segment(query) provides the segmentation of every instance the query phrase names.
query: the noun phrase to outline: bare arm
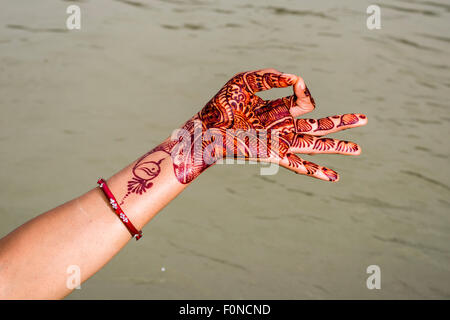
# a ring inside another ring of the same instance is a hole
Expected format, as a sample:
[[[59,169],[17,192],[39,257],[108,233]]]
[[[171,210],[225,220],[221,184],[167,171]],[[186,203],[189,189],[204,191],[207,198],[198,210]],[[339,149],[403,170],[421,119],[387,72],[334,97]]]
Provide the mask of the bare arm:
[[[367,124],[367,118],[361,114],[348,114],[318,119],[294,119],[314,109],[314,101],[301,78],[295,75],[283,74],[271,68],[257,71],[242,73],[235,76],[213,97],[199,113],[185,123],[180,131],[109,179],[108,185],[128,217],[139,230],[201,173],[222,157],[230,157],[276,163],[296,173],[307,175],[326,181],[338,181],[339,177],[335,171],[302,159],[295,154],[332,153],[358,156],[361,147],[352,142],[320,137],[330,133]],[[41,215],[24,224],[0,240],[0,298],[19,299],[53,299],[65,297],[71,291],[66,284],[68,266],[75,265],[81,269],[81,282],[86,280],[104,266],[131,238],[130,234],[112,210],[106,198],[98,187],[83,195]],[[259,91],[292,85],[295,93],[291,96],[266,102],[254,94]]]
[[[32,219],[0,240],[0,298],[17,299],[53,299],[65,297],[71,290],[66,286],[68,266],[75,265],[80,268],[81,281],[85,281],[105,265],[130,239],[131,235],[112,210],[108,201],[100,189],[96,188],[77,198]],[[178,182],[174,174],[170,156],[160,163],[160,173],[154,179],[154,186],[142,196],[135,199],[131,196],[121,206],[124,211],[135,226],[139,230],[159,211],[187,186]],[[134,163],[108,179],[108,186],[118,200],[123,196],[131,174]],[[148,161],[154,160],[158,161],[161,154],[157,152],[147,157]]]

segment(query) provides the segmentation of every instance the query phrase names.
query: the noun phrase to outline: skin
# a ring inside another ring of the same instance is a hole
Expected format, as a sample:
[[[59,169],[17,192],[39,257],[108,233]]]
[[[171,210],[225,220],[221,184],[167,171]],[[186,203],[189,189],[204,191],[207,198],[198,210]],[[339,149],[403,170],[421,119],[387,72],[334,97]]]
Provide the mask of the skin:
[[[368,119],[363,114],[346,114],[317,119],[296,119],[315,109],[315,103],[302,78],[291,74],[284,74],[272,68],[236,74],[201,110],[184,124],[181,129],[156,147],[108,179],[107,183],[123,210],[138,230],[148,223],[153,217],[205,170],[224,158],[238,158],[278,164],[296,173],[334,182],[339,181],[339,175],[333,170],[302,159],[297,154],[330,153],[348,155],[358,155],[362,150],[356,143],[329,138],[323,136],[339,131],[365,125]],[[79,267],[82,283],[99,270],[130,240],[131,235],[112,210],[107,199],[99,188],[94,188],[83,195],[38,216],[19,227],[0,240],[0,299],[61,299],[73,290],[67,285],[69,267],[75,265]],[[263,100],[256,95],[258,91],[293,86],[293,95],[270,101]]]
[[[360,155],[361,149],[356,143],[323,137],[327,134],[367,124],[367,117],[362,114],[346,114],[316,119],[295,119],[315,109],[315,102],[301,77],[290,74],[284,74],[272,68],[236,74],[205,106],[202,110],[184,124],[182,128],[186,132],[182,146],[176,141],[167,141],[146,154],[137,162],[140,170],[153,170],[157,174],[147,174],[147,179],[134,171],[132,179],[128,183],[128,191],[125,198],[132,193],[141,194],[154,185],[151,181],[157,176],[158,168],[154,168],[154,162],[147,162],[147,157],[156,152],[164,152],[160,161],[171,156],[175,174],[180,183],[186,184],[190,182],[206,169],[222,158],[240,158],[257,161],[275,163],[295,172],[334,182],[339,180],[339,176],[335,171],[302,159],[295,154],[302,153],[310,154],[329,153],[348,155]],[[293,86],[294,95],[274,100],[266,101],[257,96],[256,92],[283,87]],[[214,150],[214,154],[196,153],[194,147],[195,143],[203,144],[201,148]],[[202,139],[207,131],[217,139]],[[273,137],[275,133],[279,133],[279,139],[275,145]],[[257,151],[262,145],[266,151],[263,155]],[[271,133],[262,139],[259,132]],[[195,132],[195,121],[200,134]]]

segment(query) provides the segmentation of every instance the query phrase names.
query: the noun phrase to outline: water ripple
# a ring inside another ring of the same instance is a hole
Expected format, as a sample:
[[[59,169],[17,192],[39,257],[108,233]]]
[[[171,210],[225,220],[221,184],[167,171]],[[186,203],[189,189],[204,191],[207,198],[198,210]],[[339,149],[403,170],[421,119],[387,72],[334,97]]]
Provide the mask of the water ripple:
[[[429,10],[421,9],[417,9],[406,7],[401,7],[393,5],[383,4],[382,3],[382,7],[405,13],[413,13],[425,15],[430,16],[436,16],[440,15],[436,12]]]
[[[436,52],[442,52],[441,50],[431,47],[425,46],[411,40],[399,37],[390,36],[388,37],[398,43],[412,47],[416,48],[417,49],[426,50]]]
[[[417,249],[422,250],[425,252],[430,251],[435,251],[441,253],[450,253],[448,250],[444,250],[432,246],[428,246],[421,243],[416,243],[399,238],[395,237],[386,238],[377,235],[373,235],[373,238],[384,242],[388,242],[402,245]]]
[[[12,29],[21,30],[35,33],[44,32],[63,33],[68,31],[67,29],[59,28],[34,28],[25,26],[23,25],[9,24],[5,27]]]
[[[300,10],[288,9],[283,7],[278,7],[270,6],[265,8],[269,10],[274,14],[279,15],[287,15],[306,16],[310,16],[318,18],[333,20],[337,20],[337,19],[331,16],[327,15],[322,12],[318,12],[309,10]]]
[[[401,170],[401,172],[411,176],[416,177],[429,183],[434,185],[439,186],[449,191],[450,191],[450,187],[445,184],[441,182],[425,176],[417,172],[415,172],[407,170]]]
[[[202,258],[221,264],[248,272],[249,270],[245,267],[239,264],[225,260],[225,259],[214,257],[194,250],[189,248],[179,246],[171,241],[168,241],[169,244],[185,253],[187,252],[191,254],[192,255]]]

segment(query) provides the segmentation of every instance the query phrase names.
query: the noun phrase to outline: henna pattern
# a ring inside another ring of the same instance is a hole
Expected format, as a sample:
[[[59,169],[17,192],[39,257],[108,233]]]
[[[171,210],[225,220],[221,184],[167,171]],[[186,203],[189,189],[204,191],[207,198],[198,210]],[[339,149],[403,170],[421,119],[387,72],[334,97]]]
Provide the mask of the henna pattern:
[[[287,158],[288,160],[289,166],[297,168],[301,168],[299,167],[303,166],[303,161],[298,157],[292,154],[287,154]]]
[[[319,168],[320,167],[316,164],[308,161],[303,161],[303,164],[306,170],[308,175],[312,175],[316,173]]]
[[[331,150],[334,146],[335,144],[333,139],[327,138],[320,138],[322,139],[317,139],[314,145],[313,149],[321,151],[326,151]]]
[[[122,205],[127,197],[132,193],[138,194],[140,195],[144,193],[153,186],[152,180],[156,178],[160,174],[161,170],[160,166],[163,160],[170,156],[170,151],[177,142],[173,141],[169,141],[164,143],[153,149],[147,153],[137,160],[132,169],[133,177],[128,181],[127,186],[127,193],[123,197],[120,203]],[[166,156],[157,161],[144,161],[150,155],[161,150]]]
[[[338,175],[335,171],[325,167],[322,167],[314,163],[302,159],[293,154],[287,154],[288,166],[295,169],[303,169],[305,175],[314,176],[319,171],[325,175],[329,181],[335,181],[338,179]]]
[[[322,167],[321,171],[328,177],[330,181],[336,181],[338,178],[338,174],[333,170],[329,169],[325,167]]]
[[[133,177],[129,182],[128,180],[127,192],[121,201],[120,205],[122,205],[127,197],[132,193],[141,194],[153,186],[153,182],[150,181],[154,179],[159,175],[161,170],[160,165],[165,158],[163,158],[158,161],[141,161],[146,158],[141,158],[134,166],[132,170]]]
[[[297,134],[293,141],[292,146],[294,148],[305,148],[309,147],[313,144],[314,138],[313,136],[309,135],[301,134]]]
[[[239,73],[229,80],[212,99],[207,102],[204,108],[182,126],[182,133],[175,139],[167,140],[140,158],[133,167],[132,175],[127,185],[127,191],[120,204],[131,194],[142,194],[152,187],[161,170],[161,164],[166,158],[171,157],[174,173],[180,183],[187,184],[219,159],[226,157],[261,160],[270,162],[283,160],[291,168],[322,179],[324,175],[318,175],[319,171],[324,173],[330,181],[335,181],[339,178],[335,171],[302,159],[289,152],[291,148],[298,150],[308,149],[311,153],[324,151],[350,153],[358,150],[358,146],[350,142],[340,142],[327,138],[318,139],[313,135],[322,135],[344,129],[351,125],[365,124],[365,116],[352,114],[315,119],[294,119],[293,114],[302,114],[313,110],[316,104],[308,88],[304,85],[299,89],[297,76],[284,74],[272,69],[256,71]],[[254,93],[273,88],[287,87],[295,84],[294,95],[266,102]],[[160,156],[155,158],[157,152],[161,152]]]
[[[344,153],[353,153],[358,151],[359,149],[358,145],[352,142],[346,141],[341,141],[337,144],[336,151]]]
[[[159,175],[160,171],[160,164],[164,158],[156,162],[154,161],[149,161],[140,163],[133,168],[133,172],[134,176],[132,180],[128,184],[128,189],[129,191],[141,194],[153,185],[151,181]]]
[[[346,114],[341,117],[341,120],[338,126],[336,127],[339,127],[356,124],[359,120],[359,119],[356,115],[352,114]]]
[[[317,120],[315,119],[296,119],[296,128],[297,132],[308,133],[315,135],[324,135],[331,132],[336,129],[340,128],[340,130],[346,129],[355,125],[358,125],[365,121],[366,116],[361,114],[346,114],[342,115],[337,115],[330,117],[322,118]]]
[[[305,96],[309,97],[311,102],[314,107],[315,107],[315,102],[312,96],[311,95],[311,94],[308,88],[306,86],[305,92]]]
[[[330,130],[334,128],[334,122],[328,117],[317,120],[319,121],[318,122],[318,126],[316,130],[313,131]]]
[[[312,126],[311,125],[307,119],[297,119],[296,122],[296,126],[297,132],[308,132],[312,130]]]
[[[244,79],[247,84],[249,89],[253,92],[257,92],[269,89],[275,87],[286,87],[295,83],[293,80],[283,75],[280,76],[276,74],[272,73],[265,73],[262,75],[254,72],[252,73],[247,73]]]

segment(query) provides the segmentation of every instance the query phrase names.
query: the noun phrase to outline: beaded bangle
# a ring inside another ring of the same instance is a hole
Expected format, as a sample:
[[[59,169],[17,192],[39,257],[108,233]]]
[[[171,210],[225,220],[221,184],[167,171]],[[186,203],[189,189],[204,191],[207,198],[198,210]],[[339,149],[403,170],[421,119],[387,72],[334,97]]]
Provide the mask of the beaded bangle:
[[[142,236],[142,231],[138,231],[134,226],[120,207],[116,200],[114,196],[108,187],[105,180],[101,178],[97,182],[100,188],[108,199],[111,205],[111,206],[116,214],[127,228],[131,235],[136,238],[136,241],[140,239]]]

